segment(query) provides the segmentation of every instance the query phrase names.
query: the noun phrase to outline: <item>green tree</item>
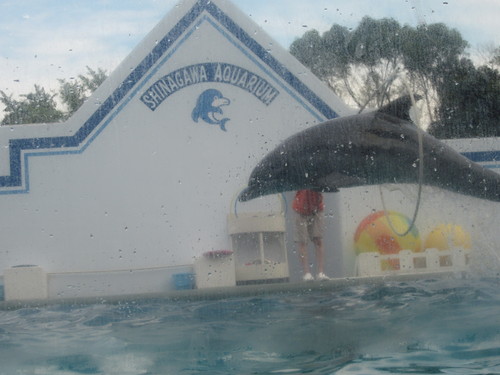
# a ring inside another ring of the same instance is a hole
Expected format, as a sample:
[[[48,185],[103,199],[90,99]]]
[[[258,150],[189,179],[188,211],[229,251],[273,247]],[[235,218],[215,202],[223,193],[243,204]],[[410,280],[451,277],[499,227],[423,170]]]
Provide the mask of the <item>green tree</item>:
[[[496,69],[499,69],[500,67],[500,46],[499,46],[493,51],[493,55],[490,62]]]
[[[313,29],[292,43],[289,51],[330,86],[338,96],[362,110],[366,107],[378,108],[408,90],[424,98],[426,123],[431,124],[429,131],[439,137],[466,137],[500,135],[498,120],[500,104],[498,69],[500,62],[500,47],[495,48],[488,66],[475,67],[471,60],[464,56],[468,45],[459,32],[441,23],[413,27],[400,25],[393,19],[376,20],[365,16],[356,29],[350,30],[336,24],[322,35]]]
[[[54,98],[57,94],[50,94],[42,87],[35,85],[35,91],[29,94],[21,95],[22,100],[16,100],[12,98],[12,95],[7,96],[4,92],[0,90],[0,100],[5,106],[4,112],[6,113],[2,121],[2,125],[9,124],[49,123],[50,122],[56,122],[62,120],[64,116],[63,112],[57,109]]]
[[[438,103],[441,99],[437,89],[442,85],[445,78],[443,72],[449,67],[455,66],[464,52],[468,45],[457,30],[448,28],[445,24],[440,23],[428,25],[420,25],[415,28],[405,26],[402,32],[402,53],[404,66],[407,71],[411,81],[415,83],[419,93],[424,97],[427,108],[427,112],[432,123],[435,119],[435,110],[433,110],[433,104]]]
[[[447,68],[443,73],[443,81],[437,90],[441,99],[438,111],[440,120],[432,123],[428,130],[432,134],[439,138],[459,138],[478,137],[500,136],[500,73],[496,70],[486,66],[475,67],[471,60],[463,58],[456,64]]]
[[[315,74],[329,85],[335,93],[348,102],[353,102],[358,108],[363,109],[368,106],[379,107],[399,94],[399,90],[387,84],[398,70],[401,63],[400,41],[397,36],[402,28],[396,20],[387,18],[376,20],[369,17],[364,17],[357,29],[351,31],[342,25],[334,24],[330,30],[321,35],[315,30],[309,31],[301,38],[294,41],[290,47],[291,53],[295,56]]]
[[[0,90],[0,102],[4,104],[4,116],[1,125],[57,122],[69,118],[102,83],[107,77],[106,72],[102,69],[94,70],[87,66],[87,70],[86,74],[80,75],[75,79],[70,81],[63,79],[59,80],[60,86],[58,94],[50,94],[42,87],[35,85],[35,91],[31,93],[20,95],[21,99],[17,100]],[[62,111],[56,107],[58,102],[65,106],[66,111]]]
[[[353,70],[357,73],[351,76],[351,80],[361,72],[365,71],[360,76],[364,79],[356,84],[361,88],[360,92],[365,99],[364,103],[359,103],[361,111],[367,106],[380,107],[398,95],[400,90],[391,85],[395,75],[399,72],[401,64],[401,41],[399,37],[401,27],[399,23],[393,19],[386,18],[379,20],[375,20],[369,17],[364,17],[360,24],[352,33],[349,44],[349,48],[353,63],[357,69]]]
[[[65,116],[68,118],[81,107],[81,106],[91,94],[94,91],[98,88],[107,77],[106,73],[103,69],[99,68],[95,70],[87,66],[87,71],[85,75],[79,75],[76,79],[69,81],[65,79],[59,79],[60,86],[59,93],[60,99],[67,109]]]

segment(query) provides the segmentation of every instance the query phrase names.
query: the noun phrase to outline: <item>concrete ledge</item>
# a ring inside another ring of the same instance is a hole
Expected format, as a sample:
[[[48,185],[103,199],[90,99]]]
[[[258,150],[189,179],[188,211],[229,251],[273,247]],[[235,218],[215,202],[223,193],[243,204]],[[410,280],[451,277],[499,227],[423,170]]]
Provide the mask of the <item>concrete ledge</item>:
[[[15,301],[8,301],[0,302],[0,310],[13,310],[30,307],[40,307],[63,304],[68,305],[109,304],[119,304],[129,302],[147,302],[153,300],[163,302],[215,300],[237,297],[244,297],[295,294],[301,295],[322,292],[336,292],[352,286],[363,285],[381,285],[387,282],[402,282],[420,280],[434,280],[450,278],[461,278],[466,277],[466,273],[440,272],[436,273],[405,275],[394,275],[371,277],[338,278],[326,281],[320,281],[289,283],[249,285],[230,287],[218,287],[203,289],[172,291],[163,293],[137,294],[102,297],[78,298],[69,298],[49,300]]]

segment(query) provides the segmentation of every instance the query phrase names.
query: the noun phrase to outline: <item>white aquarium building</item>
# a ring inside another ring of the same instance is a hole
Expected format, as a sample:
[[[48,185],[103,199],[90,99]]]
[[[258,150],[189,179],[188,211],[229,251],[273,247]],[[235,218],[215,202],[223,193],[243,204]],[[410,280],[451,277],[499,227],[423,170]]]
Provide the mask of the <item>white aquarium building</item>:
[[[0,127],[0,228],[2,241],[0,247],[0,271],[7,299],[65,298],[164,292],[189,285],[192,274],[199,288],[224,287],[255,282],[293,282],[299,280],[300,274],[291,234],[290,192],[240,204],[236,199],[258,161],[287,137],[316,123],[353,113],[327,87],[227,0],[188,0],[180,3],[139,44],[74,116],[64,123]],[[417,186],[376,186],[346,189],[325,196],[327,271],[331,277],[356,276],[355,232],[362,220],[372,213],[386,209],[412,217],[415,208]],[[417,224],[422,241],[439,224],[454,223],[471,236],[473,252],[474,241],[495,241],[484,233],[494,233],[498,223],[498,205],[424,187]],[[472,159],[492,168],[500,168],[500,140],[455,140],[451,145]]]

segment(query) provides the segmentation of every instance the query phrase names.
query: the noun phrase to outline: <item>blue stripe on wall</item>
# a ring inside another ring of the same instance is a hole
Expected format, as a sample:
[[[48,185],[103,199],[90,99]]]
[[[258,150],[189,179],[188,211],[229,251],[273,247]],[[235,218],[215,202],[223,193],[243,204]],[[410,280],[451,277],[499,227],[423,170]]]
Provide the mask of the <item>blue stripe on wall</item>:
[[[500,162],[500,151],[482,151],[480,152],[466,152],[462,153],[462,155],[475,162],[481,163],[488,162]]]

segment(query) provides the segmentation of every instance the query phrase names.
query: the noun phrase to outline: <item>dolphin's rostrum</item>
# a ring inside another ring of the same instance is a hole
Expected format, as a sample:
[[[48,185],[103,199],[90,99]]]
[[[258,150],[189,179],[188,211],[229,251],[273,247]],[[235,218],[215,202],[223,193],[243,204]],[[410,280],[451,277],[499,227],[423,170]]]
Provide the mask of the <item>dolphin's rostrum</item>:
[[[335,192],[340,188],[388,183],[419,183],[419,129],[410,121],[408,113],[411,106],[410,98],[405,96],[376,111],[330,120],[307,129],[292,136],[267,155],[254,169],[249,179],[248,186],[240,195],[239,200],[246,201],[263,195],[306,188],[326,192]],[[463,194],[493,201],[500,201],[500,175],[471,161],[440,141],[424,132],[421,137],[423,144],[423,174],[422,183]]]

